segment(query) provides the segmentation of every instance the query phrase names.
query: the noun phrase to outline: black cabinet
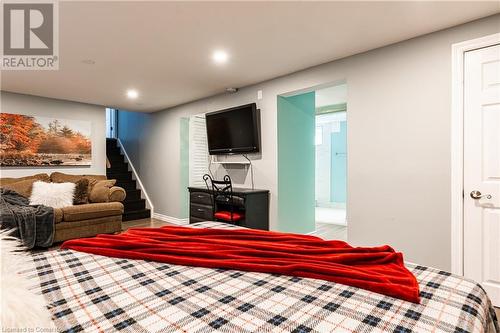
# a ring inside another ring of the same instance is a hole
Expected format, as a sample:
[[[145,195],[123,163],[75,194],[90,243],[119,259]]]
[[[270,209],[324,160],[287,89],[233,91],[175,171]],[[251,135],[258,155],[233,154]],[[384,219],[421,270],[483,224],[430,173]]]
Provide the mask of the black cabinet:
[[[238,209],[244,212],[244,219],[240,220],[236,224],[244,227],[256,229],[269,230],[269,190],[233,188],[234,204],[238,205]],[[213,220],[212,191],[202,187],[189,187],[190,199],[190,214],[189,219],[190,223]]]

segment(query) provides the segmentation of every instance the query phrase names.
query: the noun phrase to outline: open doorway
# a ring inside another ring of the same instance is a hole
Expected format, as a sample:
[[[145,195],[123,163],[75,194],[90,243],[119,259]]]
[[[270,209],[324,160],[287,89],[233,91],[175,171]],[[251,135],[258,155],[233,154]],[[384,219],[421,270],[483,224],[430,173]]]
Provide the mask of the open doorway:
[[[347,83],[326,88],[315,90],[315,216],[317,232],[326,232],[328,238],[347,239],[347,217],[346,209],[347,185]]]
[[[308,88],[298,92],[292,92],[279,96],[277,101],[278,119],[278,231],[313,234],[326,239],[347,240],[347,214],[346,210],[347,186],[347,86],[344,82],[326,87]]]
[[[117,110],[115,109],[110,108],[106,108],[106,138],[117,138],[117,130],[116,132],[117,126]]]

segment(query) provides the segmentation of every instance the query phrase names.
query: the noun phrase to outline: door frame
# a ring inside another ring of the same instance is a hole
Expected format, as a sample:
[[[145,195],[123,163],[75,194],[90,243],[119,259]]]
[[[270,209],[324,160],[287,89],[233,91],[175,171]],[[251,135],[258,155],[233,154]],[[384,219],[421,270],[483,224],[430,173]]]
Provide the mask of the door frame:
[[[452,91],[451,134],[451,272],[462,276],[464,272],[464,236],[463,232],[464,226],[464,185],[464,126],[463,122],[464,114],[464,62],[465,52],[500,44],[500,33],[494,34],[458,43],[452,45]]]

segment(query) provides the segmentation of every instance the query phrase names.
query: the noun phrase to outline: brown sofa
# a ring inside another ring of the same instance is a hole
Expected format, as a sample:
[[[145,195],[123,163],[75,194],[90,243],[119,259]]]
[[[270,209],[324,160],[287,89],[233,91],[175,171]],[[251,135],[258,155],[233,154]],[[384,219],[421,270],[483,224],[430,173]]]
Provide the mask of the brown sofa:
[[[124,207],[121,202],[125,199],[126,193],[124,189],[120,187],[114,186],[114,180],[107,180],[106,175],[70,175],[59,172],[55,172],[50,175],[42,173],[31,176],[16,178],[0,178],[0,186],[11,189],[26,197],[30,196],[33,182],[40,180],[47,182],[54,182],[58,183],[69,182],[76,182],[84,178],[89,180],[89,203],[54,209],[55,221],[55,229],[54,242],[59,242],[74,238],[89,237],[104,233],[113,233],[121,231],[121,224]]]

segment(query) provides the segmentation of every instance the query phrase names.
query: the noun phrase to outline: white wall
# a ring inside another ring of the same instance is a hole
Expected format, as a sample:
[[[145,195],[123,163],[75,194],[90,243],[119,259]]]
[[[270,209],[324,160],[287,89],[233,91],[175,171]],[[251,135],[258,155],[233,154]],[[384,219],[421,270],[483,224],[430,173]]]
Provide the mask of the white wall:
[[[335,82],[348,82],[348,203],[348,240],[355,245],[389,244],[404,253],[406,260],[450,270],[451,257],[450,185],[451,71],[451,44],[499,32],[500,14],[488,18],[322,65],[242,89],[237,94],[216,96],[148,115],[147,133],[137,128],[128,133],[122,133],[130,144],[140,146],[132,158],[142,162],[140,177],[153,200],[156,212],[180,218],[180,186],[176,180],[180,173],[179,130],[180,118],[187,116],[256,101],[261,111],[262,133],[262,158],[254,162],[256,187],[269,189],[271,193],[271,228],[277,228],[277,95]],[[263,100],[257,100],[257,90],[263,90]],[[250,186],[249,176],[242,185]],[[128,115],[122,112],[120,120]]]
[[[1,177],[19,177],[36,173],[50,173],[56,171],[72,174],[106,174],[106,148],[105,129],[106,125],[105,112],[105,107],[80,103],[47,98],[18,94],[2,91],[0,97],[1,112],[6,113],[32,115],[57,118],[91,121],[92,159],[92,166],[31,167],[1,167]]]
[[[333,86],[317,90],[315,93],[315,104],[316,108],[320,107],[325,106],[343,103],[346,103],[347,97],[347,92],[348,88],[347,84],[341,84]]]

